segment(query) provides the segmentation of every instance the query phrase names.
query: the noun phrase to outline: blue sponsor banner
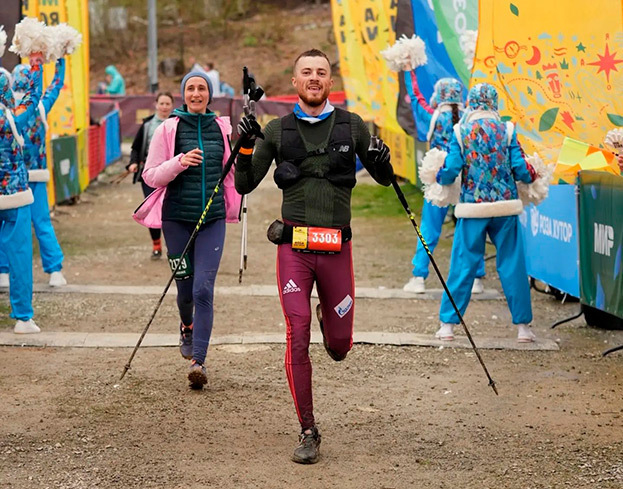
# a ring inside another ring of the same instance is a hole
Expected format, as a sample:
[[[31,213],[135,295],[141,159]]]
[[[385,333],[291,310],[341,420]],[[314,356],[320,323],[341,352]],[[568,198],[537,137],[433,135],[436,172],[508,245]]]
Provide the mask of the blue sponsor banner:
[[[431,0],[411,0],[414,23],[414,31],[425,43],[428,60],[427,64],[416,69],[416,73],[419,89],[428,102],[432,96],[435,83],[442,78],[449,77],[461,80],[456,71],[443,43],[437,24]],[[429,127],[427,122],[419,119],[416,122],[419,141],[425,142]]]
[[[105,160],[107,166],[122,158],[121,145],[121,139],[120,116],[119,110],[114,110],[105,116],[106,124],[106,143],[105,141],[106,156]]]
[[[530,205],[520,217],[526,250],[526,258],[528,275],[575,297],[580,297],[579,248],[578,228],[578,207],[576,195],[576,185],[551,185],[548,198],[538,206]]]

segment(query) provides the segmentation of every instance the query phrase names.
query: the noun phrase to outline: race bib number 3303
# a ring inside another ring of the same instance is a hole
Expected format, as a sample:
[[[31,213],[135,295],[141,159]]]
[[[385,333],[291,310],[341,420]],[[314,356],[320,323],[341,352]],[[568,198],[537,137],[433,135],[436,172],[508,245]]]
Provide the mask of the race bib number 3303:
[[[324,253],[338,253],[341,251],[342,239],[341,230],[339,229],[312,227],[293,227],[293,233],[292,248],[296,250]]]

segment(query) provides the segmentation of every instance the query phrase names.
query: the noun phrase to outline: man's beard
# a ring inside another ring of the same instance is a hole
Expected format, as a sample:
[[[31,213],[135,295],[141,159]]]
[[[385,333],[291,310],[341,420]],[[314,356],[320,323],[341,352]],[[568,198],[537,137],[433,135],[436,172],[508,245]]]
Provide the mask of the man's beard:
[[[317,97],[309,97],[304,89],[298,94],[301,100],[307,105],[311,107],[318,107],[324,104],[327,99],[330,92],[330,90],[327,86]]]

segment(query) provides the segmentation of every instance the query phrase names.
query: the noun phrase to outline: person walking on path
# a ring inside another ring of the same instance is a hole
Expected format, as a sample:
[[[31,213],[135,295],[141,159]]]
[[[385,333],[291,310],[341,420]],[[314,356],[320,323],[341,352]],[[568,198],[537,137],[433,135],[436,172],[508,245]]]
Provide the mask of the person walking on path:
[[[425,100],[418,87],[415,70],[405,71],[405,80],[413,113],[415,119],[424,121],[429,127],[427,137],[430,147],[448,152],[454,124],[458,123],[464,110],[463,103],[463,86],[460,81],[452,78],[442,78],[435,84],[434,91],[429,104]],[[439,241],[444,221],[448,212],[449,206],[440,207],[435,205],[428,200],[424,199],[421,222],[421,232],[432,254]],[[412,276],[402,289],[408,292],[426,293],[425,281],[429,274],[430,260],[422,244],[418,241],[415,254],[412,260],[413,267]],[[472,292],[478,294],[483,292],[483,287],[481,279],[485,274],[484,256],[480,262]]]
[[[371,138],[367,126],[358,115],[334,107],[327,101],[333,83],[329,58],[321,51],[313,49],[300,54],[294,62],[292,83],[297,91],[299,99],[292,114],[271,121],[265,126],[264,140],[259,140],[253,154],[255,142],[253,127],[258,123],[252,118],[243,118],[237,129],[243,139],[242,148],[237,159],[236,188],[240,194],[247,194],[255,189],[268,172],[273,160],[278,163],[273,178],[283,192],[282,221],[275,221],[269,229],[269,239],[277,244],[277,282],[286,325],[286,341],[285,369],[301,429],[298,445],[292,457],[295,462],[309,464],[318,462],[321,437],[314,418],[312,394],[312,368],[309,355],[311,317],[311,293],[315,281],[320,300],[316,309],[327,353],[336,361],[343,360],[352,347],[354,311],[354,284],[351,232],[351,195],[355,182],[356,154],[374,179],[382,185],[389,186],[393,176],[388,147],[381,143],[377,151],[368,153]]]
[[[177,302],[180,318],[180,352],[184,358],[192,359],[188,377],[191,388],[200,389],[207,383],[207,373],[204,365],[213,325],[213,299],[215,282],[223,250],[226,222],[238,222],[241,197],[235,190],[233,170],[225,179],[222,192],[217,193],[192,246],[185,257],[181,255],[206,206],[208,198],[218,182],[231,151],[229,144],[231,125],[228,117],[219,117],[207,108],[212,99],[211,82],[205,73],[191,72],[182,79],[181,88],[184,105],[173,112],[173,116],[158,126],[153,135],[142,176],[144,182],[151,187],[164,190],[159,194],[162,198],[162,228],[167,247],[169,262],[173,271],[180,259],[183,263],[176,274]]]
[[[172,94],[168,92],[162,92],[157,95],[155,105],[156,113],[144,119],[134,139],[131,150],[130,161],[126,169],[134,174],[133,179],[133,183],[141,182],[144,197],[150,195],[155,189],[145,183],[142,176],[143,171],[150,144],[156,129],[170,116],[173,109],[174,100]],[[150,235],[152,240],[152,260],[157,260],[162,257],[161,228],[149,228]]]
[[[34,200],[32,191],[28,184],[28,174],[23,156],[24,136],[27,128],[27,122],[36,114],[41,94],[41,58],[33,55],[30,59],[31,64],[30,83],[20,103],[16,105],[9,78],[0,72],[0,245],[8,257],[10,288],[9,293],[11,308],[11,317],[17,320],[14,329],[14,333],[39,333],[40,329],[33,320],[32,293],[33,287],[31,205]]]
[[[64,257],[61,247],[56,236],[50,215],[47,187],[50,175],[47,165],[46,137],[48,129],[47,116],[58,98],[64,83],[66,59],[62,58],[56,61],[54,78],[41,98],[37,110],[28,120],[25,125],[23,153],[29,180],[29,185],[33,193],[34,201],[31,207],[31,219],[39,245],[41,259],[44,272],[50,275],[49,285],[55,287],[65,286],[67,282],[62,272]],[[25,65],[17,65],[13,71],[13,84],[12,88],[16,103],[20,103],[30,84],[30,69]],[[8,260],[4,252],[0,252],[0,286],[8,286]]]
[[[460,122],[455,126],[448,155],[437,175],[437,182],[442,185],[451,185],[462,174],[460,200],[455,212],[457,218],[447,285],[461,314],[465,312],[470,300],[472,285],[485,249],[486,235],[490,237],[497,251],[496,266],[512,317],[513,324],[517,325],[517,341],[522,342],[533,342],[536,338],[529,325],[532,320],[530,292],[522,239],[518,216],[523,210],[523,204],[519,197],[516,181],[531,185],[539,176],[527,159],[519,144],[512,123],[503,123],[498,113],[498,93],[492,85],[481,83],[471,89],[468,96],[468,108]],[[459,319],[445,291],[441,303],[439,316],[441,324],[436,336],[443,340],[450,341],[454,339],[454,326],[459,324]]]

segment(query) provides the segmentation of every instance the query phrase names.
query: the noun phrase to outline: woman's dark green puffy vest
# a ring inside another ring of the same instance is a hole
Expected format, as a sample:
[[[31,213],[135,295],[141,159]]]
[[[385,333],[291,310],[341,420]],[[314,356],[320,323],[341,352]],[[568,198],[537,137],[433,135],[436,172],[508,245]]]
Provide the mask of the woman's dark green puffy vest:
[[[179,117],[175,143],[175,154],[186,153],[198,147],[203,150],[203,164],[195,167],[190,166],[168,184],[163,206],[162,219],[197,223],[221,175],[224,155],[224,143],[221,131],[215,119],[215,113],[210,113],[201,115],[185,113],[176,110],[175,114]],[[225,218],[225,204],[222,189],[215,197],[204,222],[208,222]]]

